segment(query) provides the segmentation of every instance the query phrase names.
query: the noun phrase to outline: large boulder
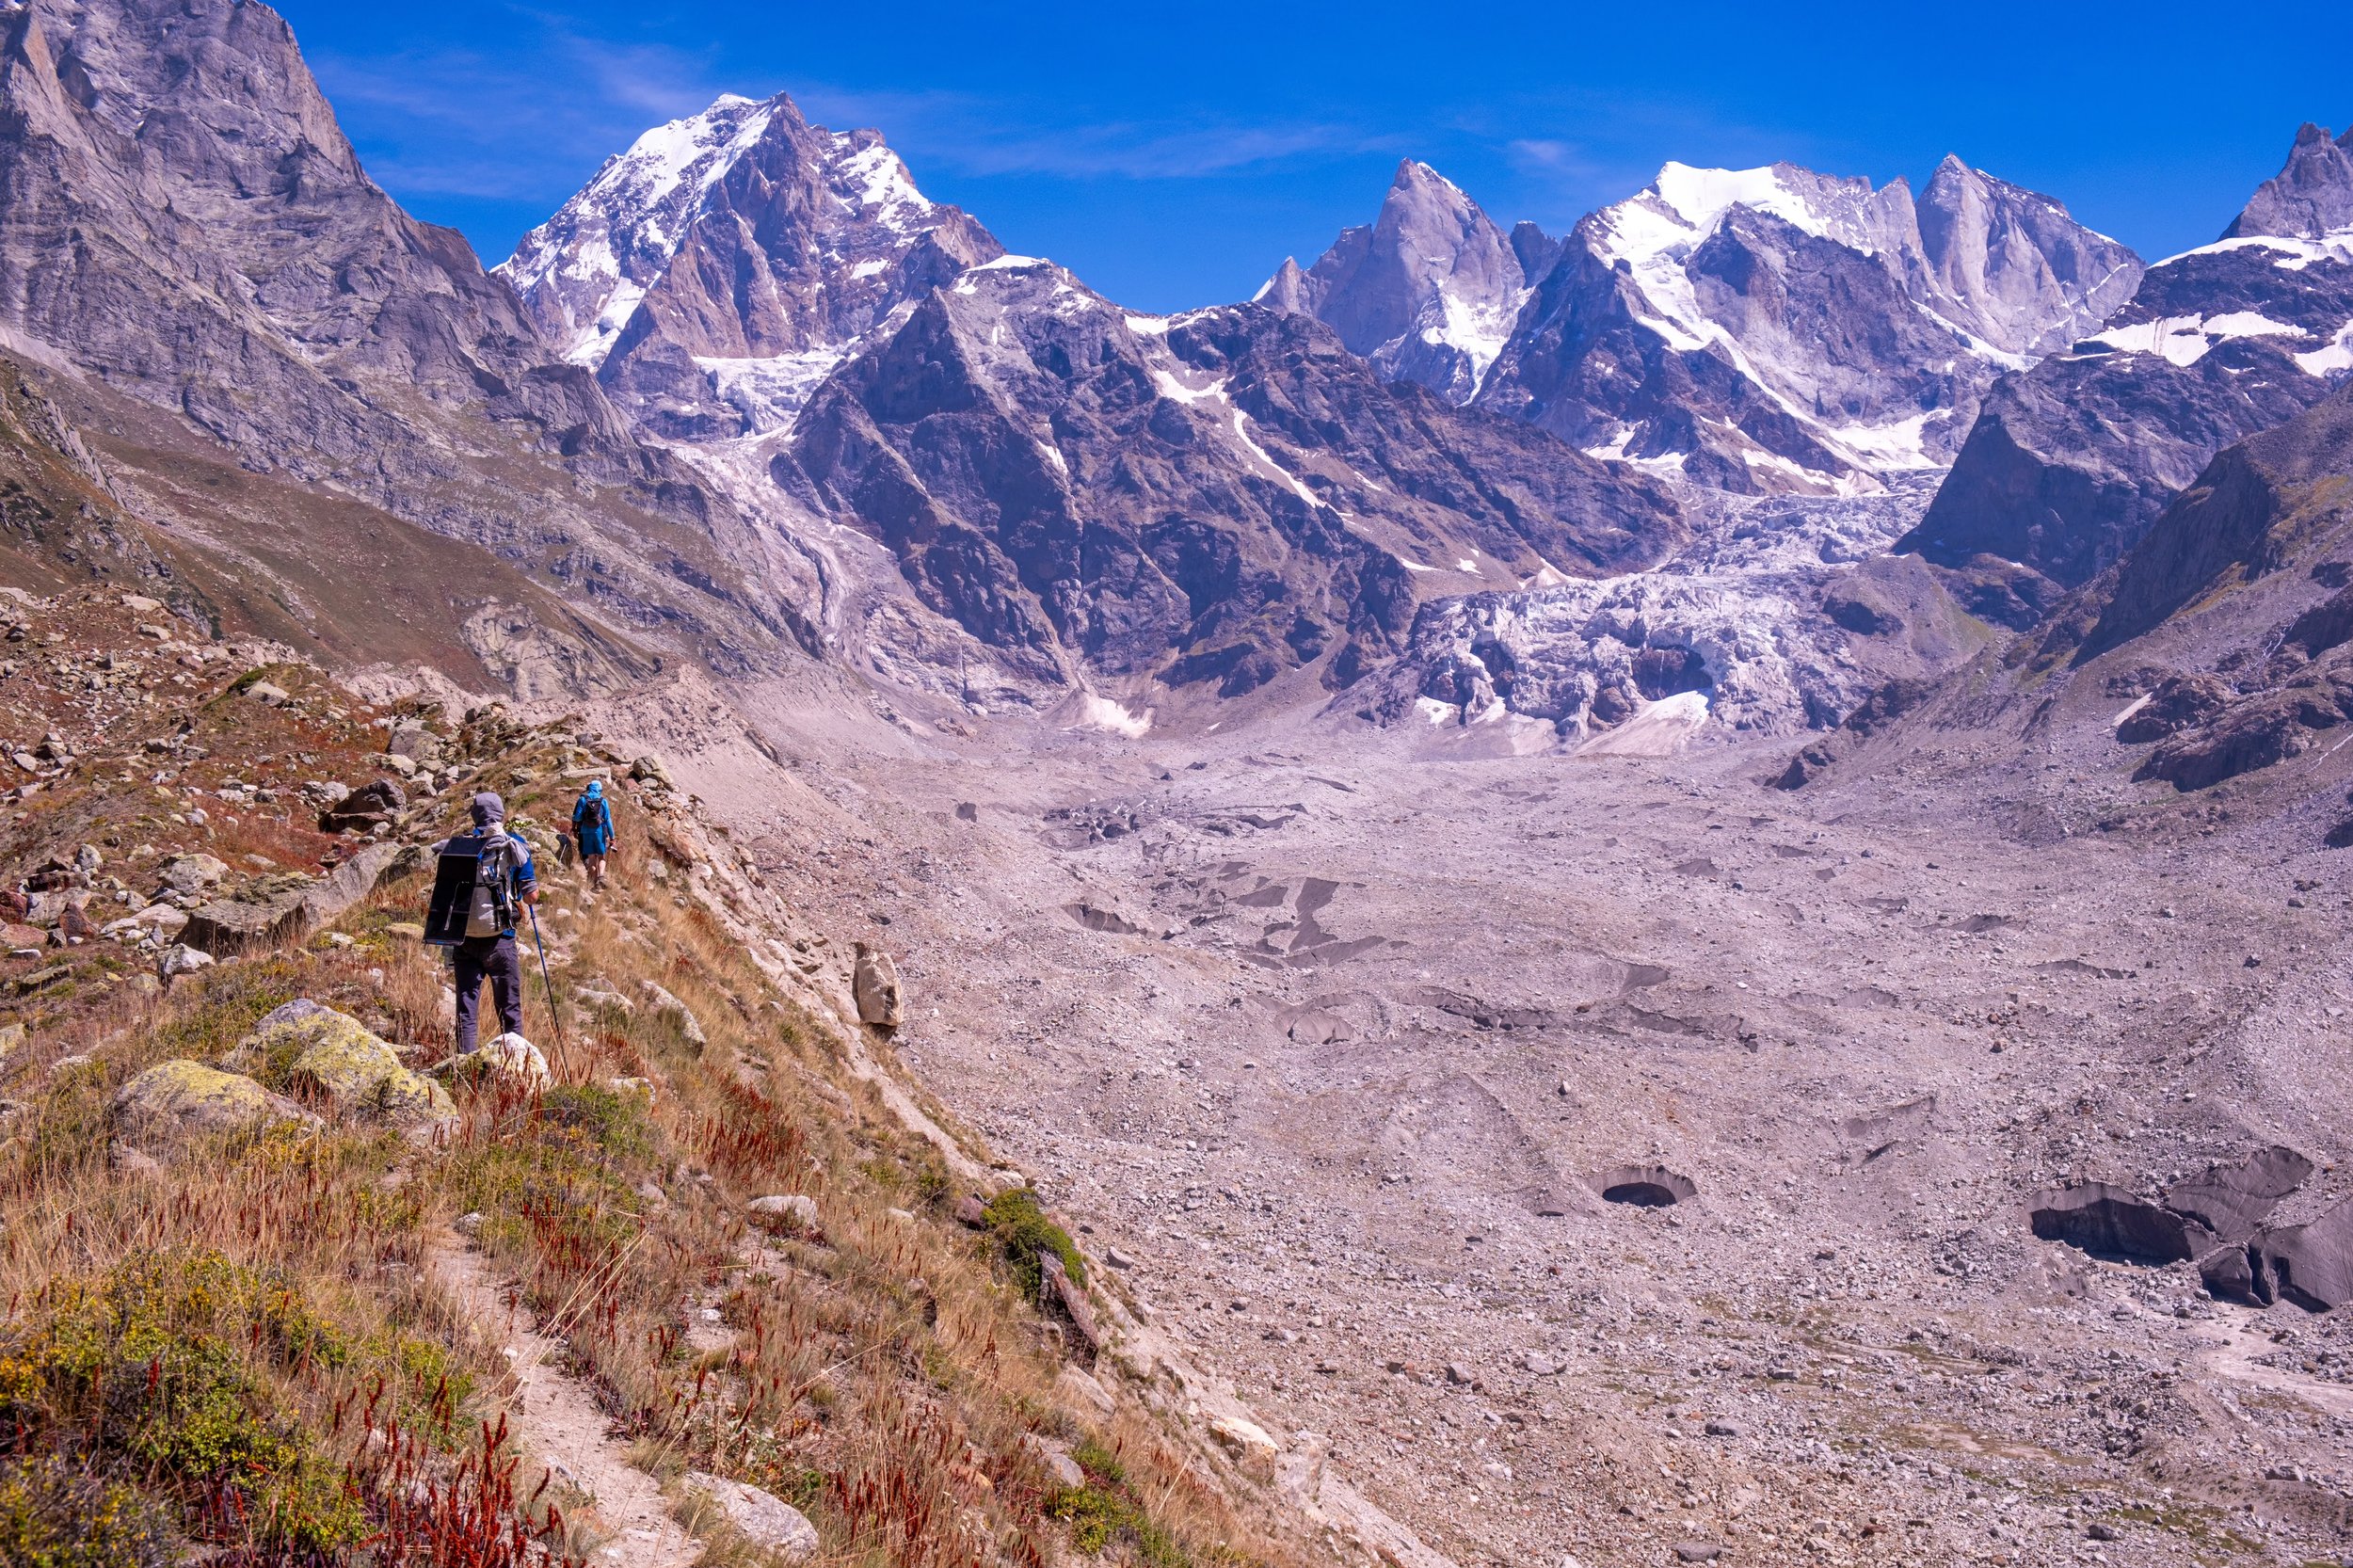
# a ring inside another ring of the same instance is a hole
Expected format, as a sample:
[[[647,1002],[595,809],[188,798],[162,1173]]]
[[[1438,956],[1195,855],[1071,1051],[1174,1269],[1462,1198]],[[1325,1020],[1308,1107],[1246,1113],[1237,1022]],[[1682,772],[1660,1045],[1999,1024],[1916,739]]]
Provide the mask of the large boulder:
[[[405,1067],[392,1046],[346,1015],[302,998],[266,1015],[232,1054],[233,1063],[260,1067],[322,1096],[343,1112],[382,1117],[402,1124],[441,1120],[455,1115],[455,1104],[440,1085]]]
[[[758,1487],[698,1471],[689,1471],[683,1485],[690,1495],[699,1494],[723,1513],[730,1527],[755,1546],[788,1563],[805,1562],[818,1553],[823,1544],[815,1528],[805,1515],[779,1497]]]
[[[116,1096],[112,1109],[120,1134],[134,1145],[170,1145],[206,1135],[263,1132],[278,1126],[315,1127],[319,1121],[294,1101],[272,1093],[251,1078],[221,1071],[193,1061],[176,1059],[147,1069],[127,1082]]]
[[[319,819],[320,830],[328,833],[369,831],[379,825],[388,825],[407,803],[405,794],[393,780],[380,778],[356,790],[325,809]]]
[[[2063,1242],[2095,1255],[2147,1264],[2159,1264],[2202,1256],[2214,1248],[2217,1238],[2198,1221],[2105,1184],[2087,1182],[2041,1193],[2029,1204],[2031,1225],[2038,1238]]]
[[[264,898],[213,899],[195,909],[180,936],[186,946],[220,958],[271,948],[297,938],[308,926],[300,891],[288,890]]]
[[[856,943],[853,992],[860,1021],[884,1031],[896,1031],[904,1022],[904,995],[895,965],[888,953],[863,941]]]
[[[2212,674],[2169,675],[2143,698],[2116,727],[2115,737],[2121,744],[2137,744],[2157,742],[2207,722],[2228,707],[2234,695],[2229,684]]]
[[[216,857],[202,854],[174,856],[161,866],[160,874],[163,887],[171,892],[186,898],[200,898],[217,888],[228,873],[230,868]]]

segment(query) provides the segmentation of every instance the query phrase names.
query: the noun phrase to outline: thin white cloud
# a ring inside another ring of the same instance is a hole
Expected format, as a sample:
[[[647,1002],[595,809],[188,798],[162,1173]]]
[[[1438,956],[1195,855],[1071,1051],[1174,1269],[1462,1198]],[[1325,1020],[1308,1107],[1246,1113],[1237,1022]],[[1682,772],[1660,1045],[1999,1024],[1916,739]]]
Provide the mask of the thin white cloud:
[[[1073,120],[1052,107],[1017,100],[943,92],[872,92],[818,85],[794,89],[793,97],[812,120],[840,128],[872,126],[883,131],[895,148],[928,164],[982,176],[1041,175],[1078,179],[1166,180],[1208,177],[1296,160],[1361,152],[1380,140],[1358,127],[1326,121]]]

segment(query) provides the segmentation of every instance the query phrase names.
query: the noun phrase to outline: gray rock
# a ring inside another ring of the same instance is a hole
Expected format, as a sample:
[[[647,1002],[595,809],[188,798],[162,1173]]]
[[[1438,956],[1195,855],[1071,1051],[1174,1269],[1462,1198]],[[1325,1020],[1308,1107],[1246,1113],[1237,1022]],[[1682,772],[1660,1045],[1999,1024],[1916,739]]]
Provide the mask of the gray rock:
[[[728,1524],[753,1544],[789,1563],[805,1562],[819,1552],[823,1544],[815,1528],[806,1516],[780,1498],[762,1489],[699,1471],[689,1471],[683,1485],[690,1494],[701,1493],[723,1512]]]
[[[753,1199],[746,1207],[754,1221],[767,1228],[780,1231],[804,1234],[816,1232],[821,1224],[818,1207],[813,1197],[795,1194],[773,1194]]]
[[[2033,1234],[2044,1240],[2061,1241],[2090,1253],[2149,1263],[2187,1260],[2211,1251],[2216,1237],[2197,1221],[2105,1184],[2089,1182],[2043,1192],[2028,1203]]]
[[[708,1046],[708,1036],[693,1011],[680,999],[657,984],[647,982],[645,988],[655,1015],[670,1022],[676,1027],[686,1043],[698,1050]]]
[[[165,862],[160,869],[162,885],[173,892],[192,897],[203,895],[220,885],[230,870],[225,863],[209,855],[192,854],[174,856]]]
[[[903,1025],[904,1009],[903,991],[895,965],[887,952],[861,941],[856,944],[853,993],[861,1022],[887,1032],[896,1030]]]
[[[2173,1184],[2167,1192],[2167,1207],[2201,1223],[2224,1242],[2242,1241],[2252,1236],[2278,1203],[2297,1190],[2313,1172],[2313,1162],[2292,1150],[2275,1145],[2233,1165],[2210,1167],[2202,1176]]]
[[[2256,1277],[2255,1289],[2265,1300],[2281,1299],[2317,1313],[2353,1303],[2353,1199],[2336,1205],[2311,1223],[2266,1232],[2259,1240],[2252,1252],[2263,1272]]]
[[[1066,1446],[1032,1432],[1023,1434],[1021,1446],[1057,1484],[1066,1489],[1075,1490],[1086,1485],[1085,1474]]]

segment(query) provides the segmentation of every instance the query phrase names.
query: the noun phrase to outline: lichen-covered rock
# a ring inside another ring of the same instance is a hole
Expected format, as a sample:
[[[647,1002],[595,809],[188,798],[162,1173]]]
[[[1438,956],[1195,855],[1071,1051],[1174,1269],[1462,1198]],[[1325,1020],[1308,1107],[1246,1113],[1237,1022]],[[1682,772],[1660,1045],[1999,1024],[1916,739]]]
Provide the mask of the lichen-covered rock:
[[[280,1125],[317,1126],[317,1119],[293,1101],[272,1093],[255,1080],[184,1059],[153,1065],[130,1080],[119,1093],[112,1107],[120,1131],[134,1144],[169,1144],[202,1135],[263,1131]]]
[[[865,942],[856,943],[853,992],[860,1021],[885,1031],[895,1031],[904,1021],[904,995],[894,963],[888,953]]]
[[[455,1116],[455,1105],[441,1086],[404,1066],[392,1046],[349,1016],[306,999],[298,999],[266,1015],[232,1054],[232,1062],[321,1093],[340,1110],[381,1116],[401,1124]]]
[[[724,1513],[729,1525],[758,1547],[789,1563],[800,1563],[815,1556],[823,1545],[815,1527],[798,1510],[760,1488],[694,1470],[684,1480],[689,1494],[701,1493]]]

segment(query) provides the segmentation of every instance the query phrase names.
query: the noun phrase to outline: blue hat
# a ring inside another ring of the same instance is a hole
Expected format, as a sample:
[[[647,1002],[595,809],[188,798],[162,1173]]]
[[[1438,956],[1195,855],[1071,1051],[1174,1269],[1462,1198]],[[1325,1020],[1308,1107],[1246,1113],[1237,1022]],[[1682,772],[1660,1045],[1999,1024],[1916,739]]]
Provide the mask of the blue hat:
[[[585,792],[586,795],[592,798],[600,798],[602,793],[602,784],[601,780],[591,779],[587,785]]]

